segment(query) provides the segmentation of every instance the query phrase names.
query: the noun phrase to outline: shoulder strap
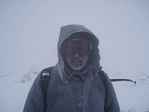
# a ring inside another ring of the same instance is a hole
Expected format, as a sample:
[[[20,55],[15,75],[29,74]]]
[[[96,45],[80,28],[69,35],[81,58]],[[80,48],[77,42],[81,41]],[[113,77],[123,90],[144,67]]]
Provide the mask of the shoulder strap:
[[[52,67],[48,67],[50,68],[47,68],[41,71],[40,76],[41,82],[41,86],[43,95],[44,103],[44,112],[46,112],[47,104],[47,91],[49,82],[51,75]]]
[[[102,82],[105,89],[106,89],[106,81],[105,72],[101,70],[100,71],[99,69],[98,74]]]

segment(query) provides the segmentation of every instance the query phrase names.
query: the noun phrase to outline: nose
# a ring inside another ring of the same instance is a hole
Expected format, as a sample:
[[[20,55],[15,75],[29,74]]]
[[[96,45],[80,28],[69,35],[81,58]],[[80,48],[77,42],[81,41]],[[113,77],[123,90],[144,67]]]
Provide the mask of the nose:
[[[75,51],[74,58],[78,58],[79,57],[79,53],[77,51],[76,53]]]

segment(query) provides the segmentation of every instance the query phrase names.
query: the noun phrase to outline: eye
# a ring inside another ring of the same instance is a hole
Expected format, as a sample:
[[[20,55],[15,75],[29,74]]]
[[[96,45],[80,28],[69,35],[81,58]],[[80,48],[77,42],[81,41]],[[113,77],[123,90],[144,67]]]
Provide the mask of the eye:
[[[83,42],[81,45],[81,52],[82,56],[87,55],[89,51],[89,46],[88,42]]]
[[[64,55],[68,56],[72,56],[72,43],[70,42],[68,42],[64,44],[64,48],[63,49]]]

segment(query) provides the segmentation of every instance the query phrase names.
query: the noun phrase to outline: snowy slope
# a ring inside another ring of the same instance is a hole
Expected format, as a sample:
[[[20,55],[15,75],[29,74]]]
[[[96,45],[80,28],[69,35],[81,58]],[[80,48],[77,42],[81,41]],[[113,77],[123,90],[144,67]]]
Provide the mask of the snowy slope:
[[[128,74],[118,73],[114,75],[113,74],[109,74],[110,78],[129,78],[137,81],[137,83],[136,85],[130,82],[113,82],[114,87],[120,104],[121,110],[121,112],[149,112],[149,96],[148,98],[149,92],[149,74],[141,73],[143,74],[138,74],[132,75],[134,74]],[[0,75],[0,91],[1,89],[0,98],[0,108],[1,112],[22,112],[24,103],[27,96],[29,90],[35,78],[38,74],[38,73],[33,70],[22,76],[18,75]]]
[[[31,69],[29,72],[22,75],[16,75],[12,74],[0,75],[0,91],[1,89],[0,96],[0,112],[22,112],[23,110],[24,103],[27,96],[29,90],[36,76],[37,76],[39,72],[40,71],[36,69],[38,68],[33,68],[35,69]]]
[[[149,96],[148,98],[149,92],[149,74],[144,74],[144,73],[142,74],[135,74],[137,75],[129,74],[118,74],[113,77],[118,78],[127,78],[135,80],[137,82],[136,85],[130,82],[113,82],[114,87],[120,104],[121,110],[121,112],[149,112]]]

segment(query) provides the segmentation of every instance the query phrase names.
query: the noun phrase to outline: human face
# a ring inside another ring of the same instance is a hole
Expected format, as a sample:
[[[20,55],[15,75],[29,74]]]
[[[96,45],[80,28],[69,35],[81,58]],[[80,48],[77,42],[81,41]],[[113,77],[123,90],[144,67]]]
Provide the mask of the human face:
[[[89,56],[88,57],[89,53],[89,42],[86,38],[82,37],[78,37],[80,38],[73,38],[69,40],[68,39],[64,45],[64,51],[63,51],[65,59],[68,65],[74,70],[78,71],[84,68],[87,64]]]

